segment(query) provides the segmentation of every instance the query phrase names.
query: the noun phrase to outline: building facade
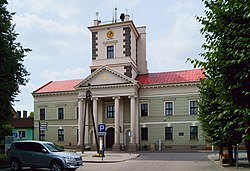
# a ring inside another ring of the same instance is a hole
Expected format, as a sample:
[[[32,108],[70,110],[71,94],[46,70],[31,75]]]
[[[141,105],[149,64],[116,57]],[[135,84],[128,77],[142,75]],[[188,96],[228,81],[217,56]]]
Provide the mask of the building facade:
[[[155,150],[176,149],[201,149],[205,147],[205,141],[202,136],[202,132],[200,124],[197,120],[198,108],[198,86],[200,83],[200,79],[204,78],[202,69],[195,69],[171,72],[149,73],[147,68],[146,51],[146,27],[136,27],[126,14],[122,21],[103,24],[99,20],[94,20],[94,25],[88,28],[92,35],[92,58],[91,73],[87,78],[76,80],[54,81],[49,82],[33,92],[34,102],[34,111],[35,139],[39,139],[52,141],[62,145],[91,145],[94,149],[96,146],[92,118],[92,113],[94,119],[95,125],[106,123],[105,147],[116,151],[125,150],[135,151],[141,149]],[[92,100],[91,107],[86,106],[86,92],[91,90],[92,96]],[[48,123],[48,130],[39,130],[39,121]],[[86,126],[83,128],[83,124],[86,120]]]

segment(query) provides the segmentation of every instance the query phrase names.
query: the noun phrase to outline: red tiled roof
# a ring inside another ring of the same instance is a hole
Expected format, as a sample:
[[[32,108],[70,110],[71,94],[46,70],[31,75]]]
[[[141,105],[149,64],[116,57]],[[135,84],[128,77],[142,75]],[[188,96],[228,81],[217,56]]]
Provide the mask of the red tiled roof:
[[[67,91],[71,91],[75,90],[74,86],[75,86],[82,81],[82,79],[78,79],[76,80],[72,80],[56,81],[51,81],[41,87],[33,92],[34,93],[39,93],[54,92]]]
[[[190,70],[186,70],[169,72],[152,73],[140,75],[135,79],[142,85],[149,85],[158,84],[175,83],[190,82],[194,81],[198,81],[203,78],[205,77],[203,73],[204,70],[202,69],[194,69]]]
[[[204,78],[203,70],[201,69],[193,69],[191,70],[176,71],[170,72],[166,72],[152,73],[140,75],[135,79],[142,85],[165,84],[170,83],[180,83],[198,81],[203,78]],[[43,93],[54,92],[69,91],[73,91],[75,90],[74,86],[75,86],[82,81],[82,79],[78,79],[76,80],[55,81],[53,81],[49,82],[33,92],[34,93]]]

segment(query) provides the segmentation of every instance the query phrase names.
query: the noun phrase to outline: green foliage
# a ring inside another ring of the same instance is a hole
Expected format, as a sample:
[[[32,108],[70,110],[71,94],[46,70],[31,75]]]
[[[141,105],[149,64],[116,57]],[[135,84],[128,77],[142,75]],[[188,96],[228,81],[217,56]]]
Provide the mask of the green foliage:
[[[202,81],[200,89],[199,118],[206,137],[218,145],[229,144],[233,144],[237,143],[250,136],[245,133],[250,124],[250,81],[249,77],[250,69],[250,1],[246,0],[203,0],[206,8],[204,16],[197,17],[198,21],[204,26],[200,31],[204,35],[206,42],[202,45],[204,52],[200,54],[204,59],[204,61],[200,61],[196,59],[190,61],[196,67],[201,67],[205,69],[206,78]]]
[[[7,156],[3,153],[0,152],[0,166],[7,166],[8,162],[7,161]]]
[[[25,78],[30,74],[26,70],[22,63],[25,56],[25,53],[31,50],[23,48],[19,42],[15,42],[18,35],[14,30],[15,26],[12,22],[12,17],[15,13],[11,13],[6,9],[7,1],[5,0],[0,0],[0,81],[0,119],[1,117],[0,124],[0,130],[6,130],[11,121],[12,116],[11,107],[12,103],[14,102],[15,98],[20,91],[19,88],[20,85],[25,85],[29,80]]]
[[[30,112],[30,114],[28,118],[34,118],[34,112]]]

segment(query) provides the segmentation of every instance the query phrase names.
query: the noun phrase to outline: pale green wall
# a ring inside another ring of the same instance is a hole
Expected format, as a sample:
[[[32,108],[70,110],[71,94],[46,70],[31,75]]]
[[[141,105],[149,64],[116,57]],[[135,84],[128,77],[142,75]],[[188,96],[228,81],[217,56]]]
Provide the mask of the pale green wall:
[[[166,146],[204,146],[205,144],[204,138],[203,138],[200,124],[197,121],[198,116],[189,115],[189,100],[197,100],[199,96],[195,96],[189,97],[191,96],[180,95],[182,96],[166,96],[146,98],[140,98],[140,103],[149,103],[149,116],[139,118],[140,124],[140,131],[142,127],[148,127],[148,141],[140,141],[142,147],[144,144],[148,145],[154,143],[157,145],[159,139],[163,140],[163,147]],[[174,116],[164,116],[164,105],[165,101],[174,101]],[[190,140],[190,126],[198,126],[198,140]],[[165,140],[165,127],[169,126],[173,127],[173,140]],[[185,136],[179,136],[179,132],[183,132]],[[154,124],[155,121],[158,124]],[[189,121],[190,123],[185,123]],[[141,135],[139,138],[141,139]],[[177,122],[179,123],[172,123]]]
[[[77,101],[71,101],[73,100],[69,101],[63,102],[58,101],[52,102],[47,102],[35,103],[34,106],[34,123],[35,127],[34,134],[34,138],[38,140],[39,138],[39,133],[38,128],[40,116],[39,115],[40,108],[45,108],[46,112],[45,120],[40,121],[43,122],[47,122],[48,124],[48,129],[45,133],[45,140],[55,142],[61,145],[66,145],[70,142],[75,145],[77,144],[77,136],[78,122],[76,114]],[[58,115],[57,111],[59,107],[63,107],[64,109],[64,119],[62,120],[58,120]],[[64,129],[64,141],[58,141],[58,129]]]
[[[189,116],[189,101],[193,99],[198,99],[197,95],[191,97],[187,95],[182,95],[177,96],[167,96],[144,98],[139,98],[139,104],[144,102],[149,103],[149,117],[140,117],[139,120],[140,125],[139,132],[139,140],[141,139],[140,134],[141,127],[148,127],[149,139],[148,141],[140,141],[140,145],[153,143],[157,144],[158,140],[161,139],[163,140],[163,146],[201,146],[205,145],[202,135],[201,127],[197,121],[197,116]],[[59,144],[66,145],[70,142],[74,145],[78,144],[77,143],[77,134],[78,122],[76,118],[76,111],[77,101],[71,101],[65,102],[61,102],[57,101],[53,102],[49,102],[35,103],[34,108],[34,114],[35,134],[35,139],[38,139],[38,129],[39,113],[39,109],[44,107],[46,110],[46,120],[41,122],[48,122],[48,129],[45,138],[46,140],[55,142]],[[123,110],[124,116],[124,124],[130,123],[130,98],[123,98],[120,102],[124,104]],[[174,101],[174,116],[164,116],[164,101]],[[179,123],[172,123],[169,125],[173,127],[173,141],[165,141],[165,127],[167,127],[169,122],[181,122]],[[190,127],[194,124],[198,127],[198,135],[199,137],[197,141],[190,140]],[[58,120],[57,118],[57,107],[64,107],[64,120]],[[106,118],[106,107],[105,102],[103,106],[104,115],[103,118],[104,123],[109,124],[114,124],[114,119],[110,119]],[[64,142],[58,142],[58,129],[64,129]],[[126,125],[123,130],[130,128],[130,125]],[[179,136],[179,132],[183,132],[185,136]],[[89,115],[89,123],[91,123],[91,118]],[[192,123],[184,123],[189,120]]]
[[[32,132],[34,132],[33,128],[12,128],[12,133],[16,134],[17,135],[19,130],[25,130],[26,132],[26,138],[22,138],[22,139],[17,138],[16,140],[32,140],[34,135],[34,133]]]

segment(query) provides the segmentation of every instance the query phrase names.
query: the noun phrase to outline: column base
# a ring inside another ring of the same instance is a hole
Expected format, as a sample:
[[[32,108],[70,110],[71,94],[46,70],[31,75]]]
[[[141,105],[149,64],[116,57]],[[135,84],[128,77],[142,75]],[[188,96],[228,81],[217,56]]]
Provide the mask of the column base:
[[[112,148],[112,151],[121,151],[121,145],[119,144],[114,144]]]
[[[97,145],[96,144],[92,144],[91,149],[91,150],[96,151],[97,149]]]
[[[129,146],[129,150],[130,152],[134,152],[138,151],[138,147],[137,144],[130,144]]]
[[[125,151],[125,144],[122,143],[120,146],[121,146],[121,151]]]

